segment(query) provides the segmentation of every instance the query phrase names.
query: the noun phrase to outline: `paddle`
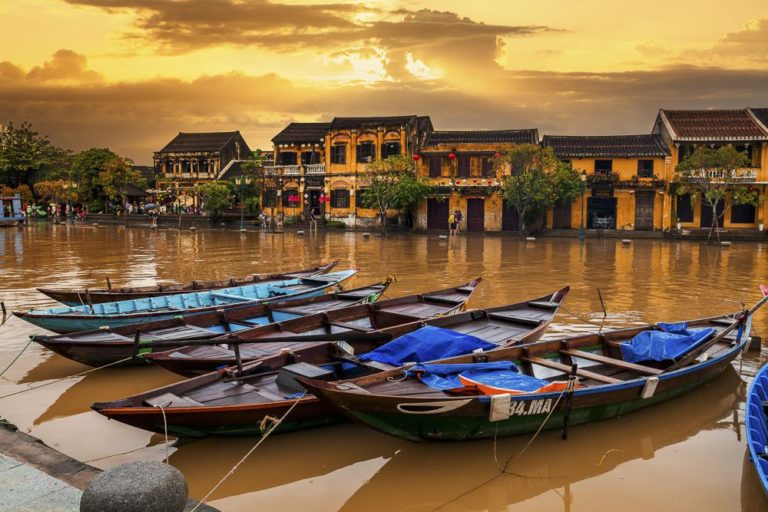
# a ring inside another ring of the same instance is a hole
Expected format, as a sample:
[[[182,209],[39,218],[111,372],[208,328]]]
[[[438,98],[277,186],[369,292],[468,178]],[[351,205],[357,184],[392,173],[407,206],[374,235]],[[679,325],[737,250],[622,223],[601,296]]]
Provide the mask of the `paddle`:
[[[223,336],[207,339],[169,340],[147,341],[138,343],[138,348],[167,348],[184,346],[219,345],[225,344],[230,345],[271,343],[298,342],[328,342],[343,341],[351,343],[362,342],[384,343],[389,341],[393,338],[392,334],[380,331],[368,332],[352,332],[300,336],[300,335],[280,337],[248,339]]]
[[[750,310],[744,311],[740,317],[733,322],[733,323],[710,340],[694,348],[684,356],[680,358],[674,363],[664,370],[667,372],[672,371],[689,364],[700,355],[719,342],[728,334],[742,324],[759,309],[768,302],[768,285],[760,285],[760,289],[763,296]]]

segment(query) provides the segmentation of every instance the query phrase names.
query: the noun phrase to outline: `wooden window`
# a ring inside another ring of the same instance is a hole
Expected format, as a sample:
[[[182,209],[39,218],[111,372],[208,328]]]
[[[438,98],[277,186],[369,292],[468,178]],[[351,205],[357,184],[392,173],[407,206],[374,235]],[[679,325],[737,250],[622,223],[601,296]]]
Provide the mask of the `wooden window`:
[[[333,144],[330,149],[330,160],[332,164],[346,164],[346,156],[347,144]]]
[[[494,164],[494,159],[491,157],[482,157],[482,177],[495,177],[496,175]]]
[[[306,151],[301,153],[301,161],[302,165],[307,165],[320,163],[320,153],[315,151]]]
[[[287,207],[296,208],[300,203],[300,198],[299,193],[297,189],[290,189],[282,191],[282,206]]]
[[[680,222],[693,222],[694,215],[692,202],[691,197],[688,193],[687,195],[677,195],[676,214]]]
[[[361,142],[357,144],[357,161],[362,163],[363,162],[367,162],[369,163],[375,161],[376,150],[376,146],[374,142]]]
[[[608,174],[612,173],[612,160],[608,159],[603,159],[605,160],[599,159],[601,160],[595,160],[595,174]]]
[[[733,205],[731,212],[731,223],[745,223],[750,224],[754,223],[755,219],[755,207],[752,205],[747,204],[743,205]]]
[[[279,153],[279,165],[297,165],[297,153],[293,151],[284,151]]]
[[[442,173],[441,171],[442,161],[442,157],[428,157],[429,171],[429,177],[440,177]]]
[[[458,172],[457,176],[461,178],[468,178],[470,175],[470,158],[467,156],[458,156]]]
[[[651,159],[642,159],[638,161],[637,176],[643,178],[652,178],[654,174],[654,161]]]
[[[350,204],[350,191],[347,189],[337,189],[335,190],[331,190],[330,197],[330,203],[333,208],[349,208]]]
[[[400,142],[396,141],[392,141],[390,142],[385,142],[382,147],[382,159],[385,159],[390,156],[395,156],[400,155],[401,149]]]
[[[264,190],[262,195],[263,207],[275,207],[277,203],[277,191],[274,189]]]

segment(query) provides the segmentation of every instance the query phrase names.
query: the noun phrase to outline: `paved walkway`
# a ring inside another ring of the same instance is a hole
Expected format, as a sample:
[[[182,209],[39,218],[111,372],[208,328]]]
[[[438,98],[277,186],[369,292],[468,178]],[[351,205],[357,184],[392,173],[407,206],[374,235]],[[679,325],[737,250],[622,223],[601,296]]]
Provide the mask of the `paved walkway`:
[[[17,512],[78,511],[82,491],[29,465],[4,455],[0,454],[0,512],[12,511]]]

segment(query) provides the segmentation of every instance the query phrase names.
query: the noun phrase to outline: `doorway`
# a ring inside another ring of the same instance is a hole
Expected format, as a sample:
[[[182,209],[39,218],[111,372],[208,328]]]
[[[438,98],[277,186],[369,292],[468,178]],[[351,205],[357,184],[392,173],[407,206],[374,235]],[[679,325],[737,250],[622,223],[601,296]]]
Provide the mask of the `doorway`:
[[[427,198],[427,230],[448,230],[449,203],[447,198]]]
[[[467,231],[484,231],[484,199],[472,198],[467,200]]]
[[[519,231],[520,227],[519,219],[519,215],[517,209],[513,206],[504,201],[503,203],[502,216],[502,231]]]
[[[654,227],[653,225],[654,209],[655,191],[636,191],[635,196],[636,201],[634,229],[651,231]]]
[[[588,229],[615,229],[615,225],[617,208],[617,198],[605,198],[589,197],[587,200],[587,217],[586,221]]]

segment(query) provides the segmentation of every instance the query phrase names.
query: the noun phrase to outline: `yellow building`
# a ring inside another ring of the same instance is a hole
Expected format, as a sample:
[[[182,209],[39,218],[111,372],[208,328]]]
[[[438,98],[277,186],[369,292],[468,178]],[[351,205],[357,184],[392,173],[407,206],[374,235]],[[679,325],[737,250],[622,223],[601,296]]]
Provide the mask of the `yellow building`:
[[[448,216],[457,209],[465,216],[460,229],[470,231],[517,231],[519,227],[516,211],[504,203],[499,194],[500,176],[494,162],[502,153],[520,144],[538,144],[538,132],[535,128],[516,130],[465,131],[435,131],[428,134],[420,151],[413,157],[417,159],[420,176],[428,177],[432,185],[437,186],[437,193],[421,202],[418,207],[414,227],[420,230],[448,230]]]
[[[668,150],[659,135],[579,136],[546,136],[542,140],[543,146],[552,148],[559,159],[570,162],[574,169],[586,179],[587,189],[583,197],[570,204],[558,204],[548,217],[547,227],[557,229],[579,229],[582,225],[586,229],[649,230],[668,229],[670,225],[669,210],[670,201],[666,188],[666,184],[673,170]]]
[[[264,193],[264,203],[270,215],[281,212],[288,218],[307,218],[311,210],[323,218],[350,226],[367,227],[377,223],[377,212],[363,204],[359,194],[365,189],[367,165],[394,155],[408,155],[417,150],[426,133],[433,131],[430,117],[410,115],[384,117],[337,117],[327,123],[292,123],[272,139],[274,146],[274,164],[265,168],[266,175],[271,177],[275,191],[269,187]],[[397,217],[398,211],[390,211],[388,217]]]
[[[652,132],[660,135],[671,152],[672,169],[688,155],[692,154],[696,146],[704,145],[714,148],[730,144],[747,156],[751,164],[746,168],[736,170],[737,179],[741,183],[757,189],[764,198],[768,181],[768,108],[756,109],[718,110],[659,110]],[[714,219],[712,209],[702,203],[700,197],[692,201],[690,196],[676,195],[671,205],[671,217],[684,229],[710,228]],[[731,206],[729,197],[721,205],[724,211],[718,211],[717,216],[724,215],[720,226],[725,229],[763,229],[768,213],[768,203],[758,207],[746,205]]]

